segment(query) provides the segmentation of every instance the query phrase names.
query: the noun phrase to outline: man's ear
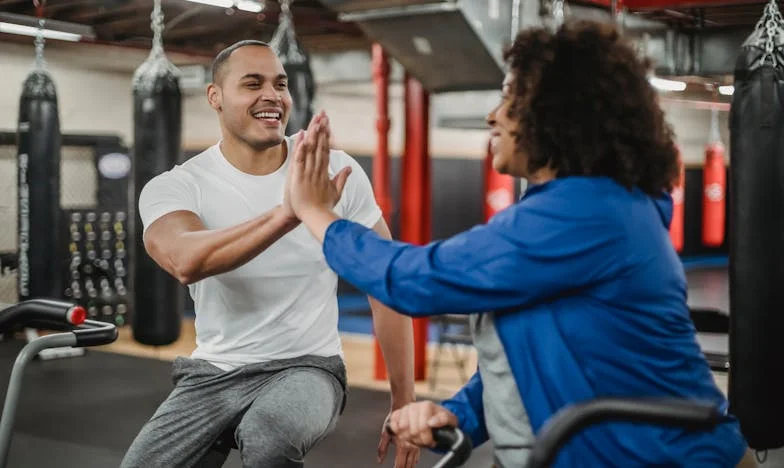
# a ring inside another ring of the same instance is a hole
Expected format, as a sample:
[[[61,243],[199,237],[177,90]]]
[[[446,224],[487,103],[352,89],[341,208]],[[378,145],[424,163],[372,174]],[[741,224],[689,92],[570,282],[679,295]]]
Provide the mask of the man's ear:
[[[222,94],[220,88],[213,83],[210,83],[207,88],[207,98],[209,103],[211,107],[217,111],[222,111]]]

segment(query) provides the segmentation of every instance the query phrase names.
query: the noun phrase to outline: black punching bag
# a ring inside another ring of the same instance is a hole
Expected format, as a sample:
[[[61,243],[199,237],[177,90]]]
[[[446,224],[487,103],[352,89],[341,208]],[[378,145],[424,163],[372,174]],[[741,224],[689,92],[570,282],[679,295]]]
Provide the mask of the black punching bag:
[[[730,114],[731,155],[730,242],[729,278],[730,282],[730,355],[729,388],[730,411],[739,418],[742,431],[751,447],[758,450],[771,449],[784,446],[784,384],[776,385],[784,366],[784,236],[784,71],[784,32],[776,4],[772,3],[766,7],[763,19],[741,48],[736,64],[734,90]]]
[[[270,42],[271,47],[276,51],[283,65],[288,77],[288,86],[293,103],[286,129],[286,135],[292,135],[302,129],[306,129],[313,115],[312,103],[315,93],[315,85],[308,57],[297,41],[289,5],[290,0],[281,0],[281,13],[279,25]]]
[[[150,55],[136,71],[133,78],[134,126],[133,204],[134,212],[133,292],[134,302],[131,318],[134,339],[142,344],[153,345],[166,345],[176,341],[179,336],[184,305],[184,289],[177,280],[157,265],[145,250],[142,237],[143,227],[138,212],[139,195],[146,184],[155,176],[170,169],[179,162],[181,142],[181,95],[179,85],[179,71],[167,60],[157,33]],[[156,0],[156,10],[160,6]]]
[[[19,247],[18,282],[19,301],[35,298],[60,298],[62,293],[58,255],[60,224],[60,153],[61,139],[56,88],[50,75],[44,70],[39,60],[39,66],[26,77],[21,94],[18,121],[18,150],[17,154],[18,174],[18,243]]]

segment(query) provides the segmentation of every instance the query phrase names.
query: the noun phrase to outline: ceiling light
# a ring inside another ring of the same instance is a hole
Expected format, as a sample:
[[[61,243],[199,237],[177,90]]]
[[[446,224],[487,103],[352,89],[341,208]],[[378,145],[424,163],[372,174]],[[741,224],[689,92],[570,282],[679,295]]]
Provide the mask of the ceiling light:
[[[234,4],[233,0],[188,0],[195,3],[199,3],[213,6],[227,8],[231,8]]]
[[[253,0],[239,0],[237,3],[237,8],[241,10],[253,13],[260,13],[264,9],[264,5],[257,1]]]
[[[40,28],[9,23],[0,22],[0,33],[23,35],[36,37]],[[81,40],[82,36],[79,34],[44,29],[42,32],[42,36],[47,39],[59,40],[77,42]]]
[[[725,95],[733,95],[734,93],[734,86],[732,85],[725,85],[723,86],[719,86],[718,90],[720,94]]]
[[[44,29],[40,31],[44,38],[56,40],[71,41],[75,42],[84,39],[94,39],[95,35],[92,27],[80,24],[48,19],[44,21]],[[34,37],[38,35],[40,27],[38,18],[32,16],[0,12],[0,33],[14,34],[30,36]]]
[[[425,37],[415,36],[412,39],[413,46],[418,53],[422,55],[432,55],[432,48],[430,43]]]
[[[679,81],[669,80],[663,79],[656,77],[650,77],[649,81],[653,87],[659,90],[664,91],[684,91],[687,86],[685,82]]]
[[[237,9],[253,13],[259,13],[264,9],[264,5],[260,1],[256,0],[187,0],[193,2],[217,7],[228,8],[237,7]]]

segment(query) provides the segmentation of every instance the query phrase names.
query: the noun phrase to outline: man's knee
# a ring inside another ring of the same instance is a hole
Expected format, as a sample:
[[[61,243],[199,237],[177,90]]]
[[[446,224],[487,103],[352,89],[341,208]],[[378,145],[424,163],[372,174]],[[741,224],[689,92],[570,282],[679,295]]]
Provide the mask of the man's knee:
[[[267,412],[255,412],[251,415],[247,415],[237,428],[237,437],[242,458],[245,466],[261,466],[273,468],[301,467],[309,450],[328,434],[334,427],[334,421],[326,417],[312,417],[308,419],[289,414],[280,414],[274,410]]]
[[[318,370],[316,375],[308,375],[312,371],[300,371],[300,373],[286,377],[285,383],[269,392],[263,392],[246,413],[237,427],[237,437],[243,462],[247,466],[261,466],[277,468],[302,466],[305,455],[319,442],[335,429],[343,396],[342,387],[324,372]]]

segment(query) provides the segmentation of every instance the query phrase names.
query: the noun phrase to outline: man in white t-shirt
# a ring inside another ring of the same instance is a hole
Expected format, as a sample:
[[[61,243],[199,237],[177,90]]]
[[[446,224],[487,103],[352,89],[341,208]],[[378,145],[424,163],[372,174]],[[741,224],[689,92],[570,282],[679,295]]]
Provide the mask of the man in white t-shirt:
[[[126,454],[122,467],[222,466],[229,450],[215,452],[215,443],[227,428],[237,427],[234,435],[245,467],[302,467],[307,451],[333,431],[345,403],[346,379],[338,327],[337,277],[327,265],[320,247],[294,214],[284,193],[294,140],[283,135],[292,105],[284,69],[271,47],[259,41],[242,41],[219,53],[213,64],[213,82],[206,91],[210,105],[218,112],[223,138],[218,144],[151,180],[143,189],[139,201],[146,251],[161,267],[188,286],[196,308],[196,349],[190,357],[178,357],[173,364],[174,389],[139,433]],[[358,163],[346,153],[329,149],[329,124],[322,112],[311,121],[306,137],[328,154],[337,194],[335,209],[342,216],[375,229],[383,236],[391,237],[373,195],[371,184]],[[391,310],[370,298],[375,331],[386,359],[391,385],[391,411],[414,401],[413,368],[413,333],[410,319]],[[407,444],[396,447],[395,467],[413,468],[419,457],[418,449]],[[380,429],[379,461],[383,460],[391,439]]]

